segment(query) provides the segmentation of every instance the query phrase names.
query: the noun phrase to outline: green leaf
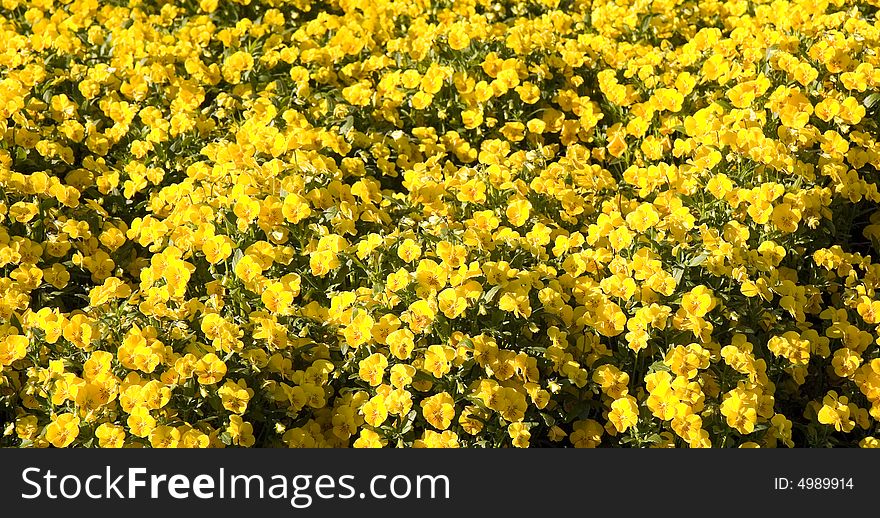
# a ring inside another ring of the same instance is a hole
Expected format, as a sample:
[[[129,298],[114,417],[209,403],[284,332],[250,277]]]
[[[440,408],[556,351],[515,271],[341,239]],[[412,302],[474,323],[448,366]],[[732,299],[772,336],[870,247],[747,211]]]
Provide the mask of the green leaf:
[[[237,248],[233,254],[232,265],[233,272],[235,268],[239,261],[243,258],[244,254],[240,248]]]
[[[707,260],[708,254],[704,252],[697,256],[693,258],[688,262],[688,266],[693,267],[698,266],[702,264]]]
[[[680,283],[683,276],[684,270],[684,268],[676,267],[673,271],[673,277],[675,280],[677,285]]]
[[[339,133],[343,135],[347,135],[352,129],[354,125],[354,118],[351,114],[344,119],[345,121],[340,128]]]
[[[401,434],[405,434],[411,431],[413,427],[413,424],[418,413],[414,410],[411,410],[407,415],[401,427]]]
[[[656,361],[649,366],[648,373],[653,373],[659,371],[663,371],[670,372],[670,367],[666,365],[663,361]]]
[[[499,286],[495,286],[486,292],[484,293],[483,298],[486,302],[490,302],[495,296],[501,288],[500,284]]]
[[[642,442],[653,443],[658,443],[662,441],[662,436],[659,436],[661,435],[655,433],[650,435],[644,439],[643,440]]]

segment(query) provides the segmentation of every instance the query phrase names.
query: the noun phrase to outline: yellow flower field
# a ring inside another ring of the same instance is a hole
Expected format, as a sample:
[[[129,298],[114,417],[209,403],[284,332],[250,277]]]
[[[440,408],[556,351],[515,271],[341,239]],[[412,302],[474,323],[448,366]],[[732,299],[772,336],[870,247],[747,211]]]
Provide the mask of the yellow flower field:
[[[0,447],[767,447],[880,446],[880,167],[880,2],[876,0],[235,0],[1,0],[0,24]]]

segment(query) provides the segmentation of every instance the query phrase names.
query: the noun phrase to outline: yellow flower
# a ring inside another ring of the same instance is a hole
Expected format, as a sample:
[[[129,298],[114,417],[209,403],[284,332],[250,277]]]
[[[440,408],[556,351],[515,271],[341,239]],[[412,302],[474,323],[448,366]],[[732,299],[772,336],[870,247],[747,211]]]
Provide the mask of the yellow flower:
[[[153,429],[149,435],[150,445],[155,448],[175,448],[179,445],[181,433],[178,429],[166,425],[162,425]]]
[[[410,358],[411,355],[414,348],[414,336],[413,332],[406,328],[399,329],[389,334],[386,342],[389,347],[392,354],[397,358],[403,360]]]
[[[255,438],[253,434],[253,426],[250,422],[244,421],[239,415],[232,415],[229,420],[229,424],[226,430],[230,437],[232,444],[244,447],[252,447],[255,443]]]
[[[122,448],[125,442],[126,435],[124,427],[108,423],[103,423],[95,429],[95,435],[99,441],[99,446],[102,448]]]
[[[374,427],[378,427],[382,425],[388,417],[388,413],[383,396],[378,395],[368,400],[361,409],[361,411],[367,424]]]
[[[368,81],[362,81],[342,89],[342,96],[350,103],[357,106],[366,106],[371,103],[372,91],[371,86]]]
[[[212,264],[216,264],[226,259],[232,254],[233,248],[232,249],[233,242],[227,236],[215,235],[205,241],[202,248],[204,254],[207,261]]]
[[[508,434],[512,440],[515,447],[522,448],[528,448],[531,435],[526,425],[522,423],[518,422],[509,424],[507,428]]]
[[[217,383],[224,377],[227,371],[227,367],[225,363],[213,353],[208,353],[198,360],[194,368],[194,373],[196,374],[199,383],[205,385]]]
[[[461,117],[462,123],[466,129],[473,129],[478,127],[484,123],[483,114],[481,110],[468,109],[461,112]]]
[[[372,336],[371,333],[374,325],[374,321],[365,311],[357,311],[352,318],[350,324],[346,326],[343,332],[347,344],[355,348],[371,340]]]
[[[374,431],[366,429],[361,429],[358,439],[353,442],[353,447],[358,448],[380,448],[385,446],[385,441]]]
[[[528,200],[521,198],[514,198],[513,200],[509,200],[506,211],[506,215],[509,221],[513,226],[518,227],[522,226],[528,220],[532,206]]]
[[[855,422],[850,419],[850,412],[849,401],[846,396],[838,396],[837,392],[832,390],[827,393],[823,400],[823,405],[818,413],[818,421],[823,424],[828,425],[833,425],[835,429],[840,432],[849,432],[854,428]]]
[[[411,263],[420,257],[422,251],[414,239],[406,238],[400,245],[397,250],[397,254],[400,259],[407,263]]]
[[[575,448],[595,448],[601,444],[602,437],[604,430],[601,424],[592,419],[575,421],[573,425],[573,432],[570,434],[569,439]]]
[[[69,413],[57,415],[46,428],[46,440],[54,446],[58,448],[63,448],[68,446],[75,441],[80,431],[79,427],[80,419],[73,414]]]
[[[248,53],[244,51],[239,51],[232,54],[224,60],[222,68],[223,77],[230,83],[235,84],[240,82],[242,73],[249,71],[254,67],[254,58]]]
[[[428,293],[435,293],[442,289],[447,284],[448,276],[448,272],[445,265],[441,265],[430,259],[422,259],[419,263],[415,273],[415,278],[422,289]]]
[[[422,413],[427,422],[432,426],[440,430],[444,430],[449,427],[456,412],[453,399],[447,392],[441,392],[425,399],[421,403]]]
[[[156,420],[152,417],[147,409],[143,407],[136,407],[131,412],[126,421],[127,426],[132,434],[138,437],[144,438],[148,437],[156,425]]]
[[[453,431],[449,430],[439,433],[432,430],[425,430],[422,437],[414,441],[413,448],[456,448],[460,447],[458,437]]]
[[[450,26],[447,38],[447,42],[451,49],[458,51],[460,51],[468,47],[471,40],[463,24],[457,23]]]
[[[423,333],[433,322],[436,314],[435,310],[428,301],[421,299],[411,304],[408,309],[405,315],[410,329],[415,333]]]
[[[30,341],[25,336],[17,335],[8,335],[0,343],[0,368],[5,365],[10,365],[15,361],[26,357]]]
[[[735,429],[742,434],[749,434],[753,432],[757,423],[757,409],[755,403],[755,394],[740,387],[739,387],[725,394],[720,408],[721,412],[726,418],[728,426]]]
[[[234,383],[232,380],[227,380],[223,386],[218,390],[218,394],[221,398],[222,406],[229,411],[238,414],[243,414],[247,408],[248,402],[254,394],[253,389],[248,388],[245,380],[241,379]]]
[[[88,317],[83,314],[77,314],[70,318],[63,330],[63,334],[64,338],[72,343],[77,347],[81,349],[87,349],[90,345],[94,335],[95,334],[93,324]]]
[[[614,400],[611,405],[611,410],[608,415],[609,422],[612,423],[617,432],[624,432],[631,427],[636,425],[638,421],[638,409],[636,401],[632,396],[627,396]]]
[[[384,376],[384,372],[388,365],[387,357],[380,353],[374,353],[359,362],[359,378],[374,387],[380,385]]]
[[[689,316],[702,317],[714,308],[717,303],[713,295],[712,290],[703,285],[699,285],[691,290],[683,296],[681,306]]]
[[[452,347],[440,345],[430,345],[425,353],[424,364],[424,368],[436,378],[441,378],[450,371],[451,367],[450,361],[455,357],[456,350]]]
[[[534,104],[540,99],[540,89],[532,83],[528,82],[523,82],[520,86],[516,87],[516,91],[522,101],[527,104]]]
[[[445,316],[450,319],[456,319],[464,313],[468,306],[467,298],[463,296],[459,289],[447,288],[438,294],[438,307]]]

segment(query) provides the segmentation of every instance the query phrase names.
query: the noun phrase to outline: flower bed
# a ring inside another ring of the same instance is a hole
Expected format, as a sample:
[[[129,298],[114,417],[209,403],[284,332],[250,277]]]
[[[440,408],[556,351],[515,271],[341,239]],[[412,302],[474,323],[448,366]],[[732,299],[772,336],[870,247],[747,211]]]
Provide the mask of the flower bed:
[[[878,212],[880,41],[877,1],[564,1],[204,0],[200,2],[2,0],[0,30],[0,446],[54,447],[457,447],[671,447],[878,446],[880,413],[880,281]]]

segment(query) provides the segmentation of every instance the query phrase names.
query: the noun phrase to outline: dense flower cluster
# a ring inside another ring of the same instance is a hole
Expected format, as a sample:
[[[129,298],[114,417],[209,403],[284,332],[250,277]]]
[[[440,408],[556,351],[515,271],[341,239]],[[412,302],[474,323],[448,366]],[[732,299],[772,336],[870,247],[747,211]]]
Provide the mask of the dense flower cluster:
[[[396,446],[427,447],[575,446],[736,447],[880,446],[880,191],[880,92],[879,0],[167,0],[1,0],[0,24],[0,446],[48,447]]]

